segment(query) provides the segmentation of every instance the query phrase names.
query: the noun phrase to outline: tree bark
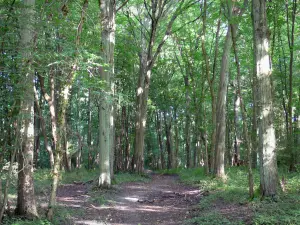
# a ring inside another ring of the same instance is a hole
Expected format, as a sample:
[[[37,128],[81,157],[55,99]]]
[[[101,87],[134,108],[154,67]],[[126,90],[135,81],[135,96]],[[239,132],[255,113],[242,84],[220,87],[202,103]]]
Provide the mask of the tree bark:
[[[225,147],[226,147],[225,140],[226,134],[225,136],[226,128],[226,114],[227,92],[228,78],[229,60],[228,60],[232,43],[231,34],[231,27],[232,26],[228,25],[227,32],[225,40],[223,53],[221,65],[221,69],[219,86],[216,115],[217,115],[216,128],[216,138],[215,155],[215,159],[214,172],[215,176],[224,179],[225,177],[224,161]]]
[[[165,128],[166,140],[166,147],[168,155],[168,169],[172,169],[174,165],[174,157],[172,137],[171,126],[172,128],[172,121],[168,121],[165,110],[163,113],[164,117]]]
[[[292,3],[292,19],[291,30],[290,32],[289,15],[289,10],[288,6],[289,4],[287,0],[286,2],[287,32],[288,41],[290,54],[289,67],[289,84],[288,105],[288,136],[287,147],[290,151],[290,161],[289,170],[292,171],[296,171],[296,166],[295,168],[296,160],[296,153],[294,147],[293,126],[293,74],[294,52],[294,40],[295,24],[295,20],[297,8],[297,0],[293,0]]]
[[[20,145],[21,149],[18,158],[18,193],[16,210],[16,214],[31,219],[38,217],[34,192],[33,173],[34,138],[34,82],[33,84],[34,76],[34,71],[31,64],[32,62],[33,38],[33,30],[35,0],[24,0],[23,4],[24,4],[23,14],[24,18],[20,20],[21,31],[20,32],[21,38],[20,42],[22,51],[22,71],[23,75],[21,78],[22,89],[24,90],[23,97],[21,104],[21,108],[20,112],[22,116],[21,138],[22,142]]]
[[[259,139],[260,161],[260,183],[262,196],[274,196],[277,192],[277,171],[276,148],[276,142],[275,131],[273,121],[273,108],[272,97],[271,78],[272,72],[270,66],[269,43],[269,33],[267,24],[266,5],[266,1],[262,0],[252,0],[252,7],[254,38],[254,47],[255,61],[258,89],[257,104],[259,111],[259,122],[258,120],[259,128]]]
[[[158,111],[156,114],[156,126],[158,142],[160,151],[160,164],[159,168],[162,169],[166,168],[165,167],[164,151],[163,146],[162,136],[161,119],[161,112]]]
[[[53,169],[54,163],[54,158],[52,149],[49,143],[47,134],[45,120],[43,116],[42,115],[42,110],[41,110],[38,98],[38,96],[37,92],[34,88],[35,102],[35,103],[38,115],[36,116],[38,116],[40,120],[41,128],[44,139],[44,146],[47,151],[49,155],[49,161],[51,169]]]
[[[98,186],[100,187],[109,188],[111,185],[112,173],[111,169],[112,163],[112,147],[114,119],[113,105],[114,79],[114,58],[115,36],[115,32],[116,26],[115,22],[116,8],[116,4],[114,0],[104,0],[100,2],[101,38],[101,55],[104,65],[108,65],[108,69],[103,66],[99,68],[100,74],[101,79],[105,82],[105,87],[102,93],[100,101],[99,114],[100,121],[99,122],[99,131],[100,165],[100,173]]]

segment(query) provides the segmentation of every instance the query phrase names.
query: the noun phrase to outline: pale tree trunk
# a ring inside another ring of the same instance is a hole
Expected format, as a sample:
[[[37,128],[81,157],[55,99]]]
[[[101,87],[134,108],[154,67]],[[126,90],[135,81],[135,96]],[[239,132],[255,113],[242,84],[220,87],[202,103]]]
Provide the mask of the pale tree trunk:
[[[100,3],[101,36],[101,45],[100,47],[101,51],[102,63],[106,65],[99,68],[101,80],[105,83],[105,87],[101,95],[99,111],[99,133],[100,168],[100,173],[98,186],[101,187],[107,188],[111,186],[112,172],[111,170],[112,166],[112,144],[114,140],[113,138],[114,116],[113,106],[114,76],[114,57],[115,37],[115,33],[116,23],[115,25],[116,4],[114,0],[101,0]]]
[[[259,124],[259,140],[260,162],[260,183],[262,196],[274,196],[277,192],[277,171],[276,148],[276,142],[275,131],[273,121],[273,108],[272,97],[271,76],[272,72],[270,66],[269,43],[268,39],[269,39],[267,22],[266,7],[266,0],[252,0],[252,6],[254,38],[254,48],[256,72],[257,76],[258,93],[257,100]]]
[[[202,23],[202,32],[201,45],[203,57],[204,59],[205,67],[204,67],[206,78],[208,82],[210,90],[211,98],[212,120],[212,124],[213,130],[211,136],[211,150],[210,154],[211,164],[213,168],[214,162],[214,156],[216,137],[216,128],[215,130],[216,124],[216,105],[214,87],[215,71],[216,61],[218,54],[219,33],[220,29],[220,18],[219,18],[217,27],[216,36],[215,48],[214,65],[212,77],[210,79],[210,65],[205,45],[206,45],[206,26],[207,2],[208,1],[204,0],[203,6]],[[208,163],[206,166],[209,167]]]
[[[218,95],[216,115],[217,115],[216,128],[216,136],[215,157],[214,174],[220,178],[225,178],[224,160],[225,148],[226,147],[225,140],[226,134],[225,136],[226,128],[226,108],[227,96],[228,74],[229,62],[228,60],[232,43],[231,36],[231,27],[232,26],[228,25],[227,34],[225,40],[223,53],[221,67],[220,79]]]
[[[221,66],[220,80],[218,94],[217,109],[216,113],[217,117],[216,126],[216,136],[215,157],[214,174],[221,179],[225,178],[224,159],[225,155],[226,143],[225,136],[226,138],[226,114],[227,94],[229,62],[230,51],[232,44],[231,27],[235,27],[233,28],[237,30],[238,24],[231,24],[232,17],[241,16],[243,13],[245,8],[247,7],[248,1],[244,0],[244,4],[243,9],[240,9],[236,6],[232,7],[232,2],[230,1],[227,2],[228,12],[228,27],[227,34],[225,40]],[[234,12],[232,16],[232,12]]]
[[[34,82],[33,84],[34,76],[34,71],[32,68],[31,61],[33,45],[33,28],[35,0],[24,0],[24,4],[23,15],[26,20],[22,19],[20,24],[21,30],[20,32],[21,38],[20,42],[22,51],[22,70],[21,85],[23,85],[22,89],[24,89],[20,112],[23,116],[21,131],[21,138],[22,142],[20,146],[21,148],[18,158],[18,192],[16,214],[17,214],[30,219],[38,217],[38,214],[36,206],[34,191],[33,174],[33,165],[34,143]]]
[[[234,107],[234,146],[233,161],[233,165],[238,166],[239,166],[240,162],[240,131],[238,127],[239,108],[240,104],[240,96],[238,96],[238,92],[236,91],[235,90]],[[235,89],[237,88],[235,87],[234,87]]]

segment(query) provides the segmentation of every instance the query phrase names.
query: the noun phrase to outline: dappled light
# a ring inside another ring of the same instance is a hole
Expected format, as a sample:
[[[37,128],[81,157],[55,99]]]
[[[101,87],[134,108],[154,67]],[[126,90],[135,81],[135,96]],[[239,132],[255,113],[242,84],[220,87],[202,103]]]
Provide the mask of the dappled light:
[[[299,0],[276,1],[256,0],[88,0],[57,1],[41,0],[0,0],[0,225],[82,225],[86,224],[127,225],[148,225],[299,224],[300,200],[300,88],[300,23]]]

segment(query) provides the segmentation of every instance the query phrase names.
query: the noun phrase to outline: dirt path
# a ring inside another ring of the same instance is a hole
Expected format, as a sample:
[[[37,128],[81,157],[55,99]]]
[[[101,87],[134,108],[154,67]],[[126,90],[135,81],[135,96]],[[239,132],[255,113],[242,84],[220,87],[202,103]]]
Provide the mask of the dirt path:
[[[58,191],[58,200],[59,204],[75,212],[72,216],[70,224],[74,224],[81,225],[85,224],[94,225],[99,224],[122,225],[153,225],[157,224],[164,225],[181,225],[185,220],[193,215],[201,196],[200,191],[196,188],[184,185],[178,182],[178,177],[174,175],[151,175],[151,181],[146,183],[142,182],[136,182],[124,183],[112,190],[108,191],[95,192],[89,191],[88,185],[78,185],[74,184],[61,186]],[[105,203],[101,202],[102,195],[106,199]]]

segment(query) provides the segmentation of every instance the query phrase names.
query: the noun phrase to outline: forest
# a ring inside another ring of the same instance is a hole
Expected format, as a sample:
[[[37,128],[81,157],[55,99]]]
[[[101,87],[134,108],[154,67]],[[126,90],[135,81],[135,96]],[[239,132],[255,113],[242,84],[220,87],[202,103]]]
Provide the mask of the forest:
[[[0,224],[55,225],[82,224],[142,225],[225,224],[300,224],[300,13],[298,0],[97,0],[0,0]]]

